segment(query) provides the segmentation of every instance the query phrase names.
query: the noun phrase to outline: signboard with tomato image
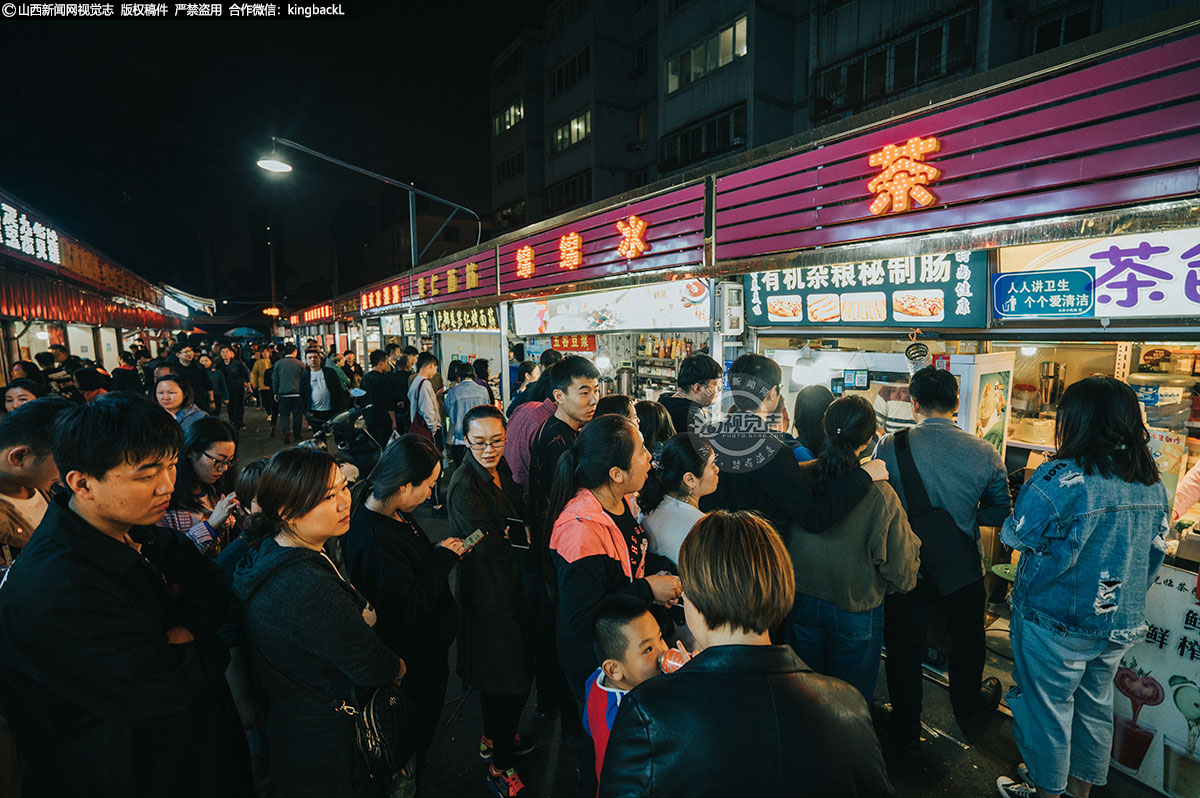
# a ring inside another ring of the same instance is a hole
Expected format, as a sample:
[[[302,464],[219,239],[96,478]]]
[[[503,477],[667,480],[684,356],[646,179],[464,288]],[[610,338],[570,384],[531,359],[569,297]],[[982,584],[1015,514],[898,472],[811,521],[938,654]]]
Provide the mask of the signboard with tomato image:
[[[1147,596],[1148,631],[1145,639],[1126,652],[1114,679],[1114,736],[1111,762],[1114,767],[1171,798],[1194,798],[1200,795],[1200,607],[1196,595],[1196,574],[1169,566],[1162,566]]]

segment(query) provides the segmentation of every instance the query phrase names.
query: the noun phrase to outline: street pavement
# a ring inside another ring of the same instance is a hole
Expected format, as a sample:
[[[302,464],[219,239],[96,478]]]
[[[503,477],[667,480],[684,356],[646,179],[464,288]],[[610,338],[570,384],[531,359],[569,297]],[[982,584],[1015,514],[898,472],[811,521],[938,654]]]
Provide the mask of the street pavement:
[[[956,798],[996,796],[995,779],[1003,774],[1015,778],[1020,757],[1013,740],[1011,718],[1000,710],[969,740],[954,720],[946,688],[932,681],[926,681],[924,692],[924,735],[919,760],[908,759],[885,743],[884,752],[897,798]],[[487,765],[478,758],[478,742],[483,729],[477,692],[465,689],[454,673],[455,649],[450,650],[451,677],[442,720],[429,755],[424,794],[433,798],[490,795],[483,780]],[[537,738],[537,750],[517,765],[524,781],[539,796],[574,797],[577,751],[560,743],[557,719],[538,719],[535,712],[536,693],[531,696],[520,726],[522,736],[531,733]],[[246,408],[246,428],[239,445],[239,460],[244,464],[284,448],[279,432],[272,438],[263,410]],[[1107,786],[1092,791],[1094,798],[1149,798],[1160,795],[1114,769]],[[424,507],[417,512],[419,522],[434,542],[450,534],[446,519],[433,517]],[[878,720],[886,713],[887,689],[882,667],[873,711]],[[797,784],[803,784],[804,773],[796,773]]]

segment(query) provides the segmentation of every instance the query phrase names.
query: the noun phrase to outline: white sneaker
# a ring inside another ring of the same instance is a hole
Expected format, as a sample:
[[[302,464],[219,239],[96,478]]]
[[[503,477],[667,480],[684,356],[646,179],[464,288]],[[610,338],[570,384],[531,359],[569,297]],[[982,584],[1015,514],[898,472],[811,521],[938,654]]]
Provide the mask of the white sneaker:
[[[1003,776],[998,778],[996,783],[999,794],[1002,798],[1035,798],[1036,794],[1035,788],[1023,782],[1016,781],[1008,777]]]

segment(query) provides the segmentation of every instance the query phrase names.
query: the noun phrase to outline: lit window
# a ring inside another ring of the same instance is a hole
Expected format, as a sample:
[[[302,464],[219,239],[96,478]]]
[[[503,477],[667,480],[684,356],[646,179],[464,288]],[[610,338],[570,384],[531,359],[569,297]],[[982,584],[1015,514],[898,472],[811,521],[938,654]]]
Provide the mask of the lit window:
[[[673,93],[712,72],[747,54],[747,17],[741,17],[733,24],[717,32],[667,61],[667,94]]]

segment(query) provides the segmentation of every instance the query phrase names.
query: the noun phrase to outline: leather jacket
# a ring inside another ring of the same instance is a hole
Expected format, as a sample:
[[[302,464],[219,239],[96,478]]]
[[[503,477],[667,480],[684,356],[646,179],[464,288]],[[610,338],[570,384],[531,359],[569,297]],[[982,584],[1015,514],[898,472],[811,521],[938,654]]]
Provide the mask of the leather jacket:
[[[688,796],[706,795],[835,798],[843,796],[889,796],[893,794],[867,705],[860,693],[844,681],[812,672],[787,646],[730,646],[708,647],[674,674],[657,676],[639,685],[622,700],[608,744],[599,789],[600,798]]]

